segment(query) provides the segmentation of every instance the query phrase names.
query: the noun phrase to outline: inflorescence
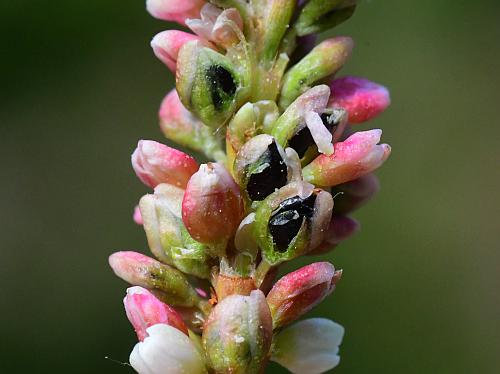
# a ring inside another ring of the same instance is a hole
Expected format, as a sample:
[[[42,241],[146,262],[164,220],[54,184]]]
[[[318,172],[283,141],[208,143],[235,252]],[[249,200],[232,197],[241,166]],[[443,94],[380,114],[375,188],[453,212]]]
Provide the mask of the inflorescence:
[[[194,33],[170,30],[159,33],[151,42],[154,53],[176,76],[176,87],[164,98],[159,113],[161,129],[167,139],[195,152],[197,159],[211,160],[200,165],[193,156],[151,140],[141,140],[132,156],[132,165],[139,179],[154,191],[141,198],[133,219],[144,228],[149,247],[156,260],[136,252],[124,251],[112,254],[108,260],[116,275],[131,284],[124,301],[127,316],[136,331],[139,341],[130,355],[130,364],[141,374],[219,373],[238,374],[263,373],[269,360],[277,362],[294,373],[312,374],[325,372],[339,364],[338,350],[345,330],[329,319],[315,318],[295,322],[333,292],[343,273],[328,262],[316,262],[290,273],[275,281],[280,265],[301,256],[325,254],[358,230],[360,224],[348,215],[377,193],[380,184],[372,172],[388,158],[391,150],[387,144],[380,144],[381,130],[353,132],[354,125],[371,120],[391,103],[387,89],[366,79],[349,76],[334,78],[352,54],[353,42],[350,37],[336,36],[315,44],[317,35],[348,19],[357,7],[354,0],[147,0],[147,9],[156,18],[180,23]]]

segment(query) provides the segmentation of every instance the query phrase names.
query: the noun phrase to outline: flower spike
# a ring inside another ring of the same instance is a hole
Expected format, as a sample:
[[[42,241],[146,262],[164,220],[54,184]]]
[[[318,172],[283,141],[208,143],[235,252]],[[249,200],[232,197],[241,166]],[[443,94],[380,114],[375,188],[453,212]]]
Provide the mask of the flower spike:
[[[317,318],[296,322],[333,292],[343,273],[328,262],[311,263],[276,279],[284,264],[297,258],[326,254],[359,230],[360,224],[349,215],[371,199],[380,187],[372,172],[384,163],[392,150],[388,144],[379,144],[382,130],[355,131],[356,125],[377,117],[390,105],[390,95],[385,87],[362,78],[351,76],[334,78],[349,59],[355,42],[348,36],[338,36],[316,43],[321,33],[348,19],[358,5],[358,0],[146,0],[146,7],[153,16],[185,25],[192,33],[175,30],[162,31],[150,41],[154,54],[175,74],[176,87],[163,98],[159,112],[160,129],[168,140],[194,152],[202,159],[201,165],[190,155],[151,140],[141,140],[132,156],[132,165],[139,179],[154,191],[143,196],[134,212],[134,219],[145,231],[149,248],[156,259],[131,251],[116,252],[109,257],[109,263],[116,275],[134,286],[128,289],[124,302],[126,313],[140,340],[130,355],[130,364],[140,374],[263,374],[270,359],[294,373],[320,374],[337,366],[344,329],[333,321]]]

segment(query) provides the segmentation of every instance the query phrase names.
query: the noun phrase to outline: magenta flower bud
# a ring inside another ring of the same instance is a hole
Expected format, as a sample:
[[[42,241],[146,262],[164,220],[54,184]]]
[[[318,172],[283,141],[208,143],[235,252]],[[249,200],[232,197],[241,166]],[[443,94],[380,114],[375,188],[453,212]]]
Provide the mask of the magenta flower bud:
[[[133,219],[136,224],[142,226],[144,222],[143,221],[139,206],[137,204],[134,209],[133,215]]]
[[[185,25],[185,20],[189,18],[199,18],[201,8],[205,5],[205,0],[146,0],[146,6],[147,10],[153,17],[167,21],[174,21],[179,23]]]
[[[331,97],[329,106],[337,107],[341,107],[348,111],[349,115],[349,123],[356,124],[365,122],[374,118],[384,111],[390,104],[390,94],[386,87],[362,78],[350,76],[346,76],[338,79],[333,80],[330,84],[331,92]]]
[[[335,200],[335,214],[347,214],[357,209],[373,197],[380,189],[380,183],[376,175],[370,173],[349,182],[336,186],[332,192],[333,195],[339,194],[338,195]]]
[[[177,30],[169,30],[158,33],[151,41],[151,46],[156,57],[161,61],[175,74],[176,68],[177,58],[180,48],[186,43],[192,40],[198,40],[199,38],[195,35]]]
[[[263,369],[267,361],[272,338],[272,323],[270,311],[263,294],[259,289],[251,292],[249,296],[235,295],[228,296],[216,305],[205,324],[202,337],[208,363],[216,373],[237,374],[256,374],[263,373]]]
[[[341,272],[336,272],[334,266],[327,262],[318,262],[306,266],[286,275],[278,280],[267,296],[267,300],[273,320],[273,325],[274,329],[282,327],[301,317],[334,291],[336,282],[340,279]]]
[[[243,216],[244,207],[239,188],[229,173],[221,164],[215,163],[201,164],[199,171],[192,176],[187,185],[182,204],[182,219],[187,230],[194,239],[200,242],[208,244],[218,244],[223,243],[233,236]]]
[[[185,187],[189,179],[198,169],[198,164],[192,157],[182,152],[157,142],[148,140],[140,140],[136,149],[132,155],[132,165],[136,174],[143,183],[148,186],[154,188],[161,183],[168,183],[183,188]]]
[[[329,156],[322,154],[315,159],[303,169],[303,174],[304,180],[313,184],[320,186],[334,186],[351,181],[371,172],[381,166],[385,160],[390,156],[391,148],[388,144],[377,144],[380,140],[382,134],[382,130],[377,129],[373,130],[360,132],[355,133],[343,142],[339,142],[334,145],[334,153]]]
[[[127,317],[133,326],[140,341],[142,341],[148,336],[146,329],[156,324],[166,324],[176,328],[184,333],[188,336],[188,330],[180,314],[166,304],[157,299],[153,294],[146,289],[138,286],[127,288],[127,294],[123,301]]]
[[[355,234],[360,229],[360,225],[358,221],[350,217],[341,215],[334,215],[327,230],[325,234],[325,238],[322,244],[317,248],[308,253],[310,255],[319,255],[324,254],[332,250],[341,242],[349,238]]]

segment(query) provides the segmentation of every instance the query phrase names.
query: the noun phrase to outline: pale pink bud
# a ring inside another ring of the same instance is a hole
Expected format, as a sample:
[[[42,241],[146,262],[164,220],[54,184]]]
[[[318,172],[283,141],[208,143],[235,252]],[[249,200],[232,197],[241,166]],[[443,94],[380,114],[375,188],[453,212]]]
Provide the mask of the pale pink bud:
[[[384,111],[390,104],[390,94],[386,87],[362,78],[350,76],[347,76],[342,78],[336,79],[330,83],[331,95],[329,106],[337,107],[341,107],[348,111],[349,115],[349,123],[356,124],[371,120]]]
[[[151,42],[151,46],[156,57],[166,65],[175,74],[177,58],[179,51],[184,44],[192,40],[198,40],[199,38],[192,34],[177,30],[167,30],[155,35]]]
[[[157,142],[148,140],[140,140],[136,149],[132,155],[132,165],[136,174],[143,183],[154,189],[159,183],[168,183],[183,188],[185,187],[189,179],[198,169],[198,164],[192,157],[180,151]]]
[[[172,89],[163,100],[159,111],[160,127],[165,136],[169,139],[181,145],[203,153],[208,157],[213,159],[220,160],[225,158],[225,154],[222,149],[222,145],[220,140],[213,130],[204,124],[183,106],[180,100],[176,89]]]
[[[221,243],[233,236],[243,216],[243,200],[238,186],[228,172],[221,164],[215,163],[201,164],[199,171],[192,176],[187,185],[182,204],[182,218],[185,226],[194,239],[203,243]]]
[[[284,276],[276,283],[267,296],[267,300],[270,308],[273,319],[273,325],[275,329],[288,324],[299,318],[318,304],[327,296],[333,292],[336,283],[340,278],[342,272],[336,272],[334,266],[327,262],[318,262],[306,266]]]
[[[359,230],[360,226],[359,222],[351,217],[339,215],[334,215],[330,223],[328,228],[325,233],[323,243],[319,247],[308,253],[310,255],[318,255],[326,253],[332,250],[341,242],[349,238],[353,235]]]
[[[183,306],[190,307],[198,304],[200,299],[184,274],[178,270],[168,265],[162,263],[142,254],[131,251],[120,251],[112,254],[109,258],[109,263],[116,275],[132,285],[140,286],[152,290],[161,291],[162,299],[168,303],[175,306]]]
[[[133,219],[135,223],[139,225],[143,225],[144,222],[143,221],[140,209],[138,205],[136,205],[134,209],[133,215]]]
[[[146,331],[147,328],[156,324],[166,324],[176,328],[188,335],[188,330],[182,319],[181,315],[172,308],[159,300],[150,292],[146,289],[138,286],[127,288],[127,294],[123,301],[127,316],[134,328],[140,341],[143,341],[148,335]]]
[[[333,186],[353,180],[373,171],[383,164],[383,162],[390,156],[391,148],[388,144],[377,144],[380,140],[382,134],[382,130],[378,129],[374,130],[359,132],[355,133],[343,142],[339,142],[334,145],[334,153],[329,156],[323,154],[319,156],[303,169],[304,180],[313,184],[321,186]]]
[[[203,0],[146,0],[146,7],[148,11],[153,17],[167,21],[174,21],[179,23],[185,25],[185,20],[189,18],[199,18],[201,9],[206,2]]]

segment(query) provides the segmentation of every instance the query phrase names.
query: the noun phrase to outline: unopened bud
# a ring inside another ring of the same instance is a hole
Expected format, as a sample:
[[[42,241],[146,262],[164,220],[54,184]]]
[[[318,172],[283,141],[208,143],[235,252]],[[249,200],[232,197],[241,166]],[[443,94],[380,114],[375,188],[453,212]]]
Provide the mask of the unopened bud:
[[[260,53],[261,57],[264,62],[271,62],[276,58],[279,46],[286,31],[287,31],[296,6],[296,0],[269,0],[262,3],[262,6],[257,6],[256,9],[259,12],[262,19],[259,25],[262,36],[262,40],[260,45],[261,49]]]
[[[153,17],[167,21],[174,21],[184,25],[187,18],[199,18],[200,10],[205,3],[205,0],[189,0],[185,1],[171,0],[146,0],[146,7],[148,11]]]
[[[332,95],[329,106],[334,107],[340,107],[346,109],[349,115],[349,123],[354,124],[362,123],[370,120],[374,118],[384,111],[390,104],[390,95],[388,90],[383,86],[365,79],[357,77],[348,76],[331,81],[330,86]]]
[[[127,294],[123,300],[126,314],[134,329],[140,341],[143,341],[147,336],[146,329],[158,323],[166,324],[176,328],[184,333],[188,336],[188,330],[181,317],[175,310],[159,300],[150,292],[146,289],[138,286],[127,288]]]
[[[335,37],[324,41],[317,46],[299,62],[287,71],[283,78],[283,82],[279,104],[280,108],[285,109],[300,95],[312,86],[316,82],[337,72],[346,62],[350,56],[353,48],[353,42],[351,38],[347,37]]]
[[[299,36],[322,32],[334,27],[350,18],[354,12],[357,0],[309,0],[301,10],[300,14],[294,26],[296,31]]]
[[[172,264],[171,251],[171,247],[182,246],[182,237],[181,204],[184,190],[168,184],[160,184],[155,189],[155,193],[146,195],[141,198],[139,205],[144,228],[150,249],[154,256],[165,263]]]
[[[164,135],[169,139],[183,146],[204,154],[209,158],[219,161],[224,161],[225,157],[222,145],[222,139],[218,137],[214,130],[204,124],[182,105],[177,92],[174,88],[163,100],[159,111],[160,127]]]
[[[316,306],[326,297],[333,292],[337,279],[335,269],[333,265],[327,262],[318,262],[303,267],[293,272],[286,275],[278,280],[267,296],[267,299],[273,320],[273,325],[274,329],[282,327],[296,320]]]
[[[323,155],[319,156],[303,169],[304,180],[319,186],[334,186],[351,181],[371,172],[379,167],[389,156],[392,148],[387,144],[377,144],[380,140],[382,131],[377,129],[363,132],[358,132],[352,135],[345,141],[336,143],[334,147],[334,152],[331,156]]]
[[[225,242],[233,236],[243,216],[244,205],[238,186],[224,167],[217,163],[209,163],[200,166],[200,170],[192,176],[186,188],[182,204],[182,219],[187,230],[194,239],[200,242],[208,244],[219,244]]]
[[[109,263],[116,275],[131,284],[147,288],[153,290],[159,290],[163,292],[168,303],[175,306],[193,306],[198,303],[199,297],[188,281],[184,274],[170,266],[160,263],[160,262],[136,252],[127,251],[113,253],[109,258]]]
[[[155,35],[151,42],[151,46],[157,58],[165,64],[171,71],[175,73],[176,69],[177,58],[179,53],[179,51],[184,44],[190,41],[199,39],[197,36],[177,30],[167,30]]]
[[[265,297],[261,291],[257,290],[251,292],[250,296],[233,295],[226,297],[214,308],[205,325],[203,333],[203,342],[209,364],[216,373],[246,374],[257,374],[262,372],[267,360],[272,338],[272,322],[270,312]]]
[[[161,183],[167,183],[184,188],[192,174],[194,174],[198,168],[197,162],[190,156],[180,151],[157,142],[148,140],[140,140],[136,149],[132,155],[132,165],[136,174],[143,183],[149,187],[154,188]]]

